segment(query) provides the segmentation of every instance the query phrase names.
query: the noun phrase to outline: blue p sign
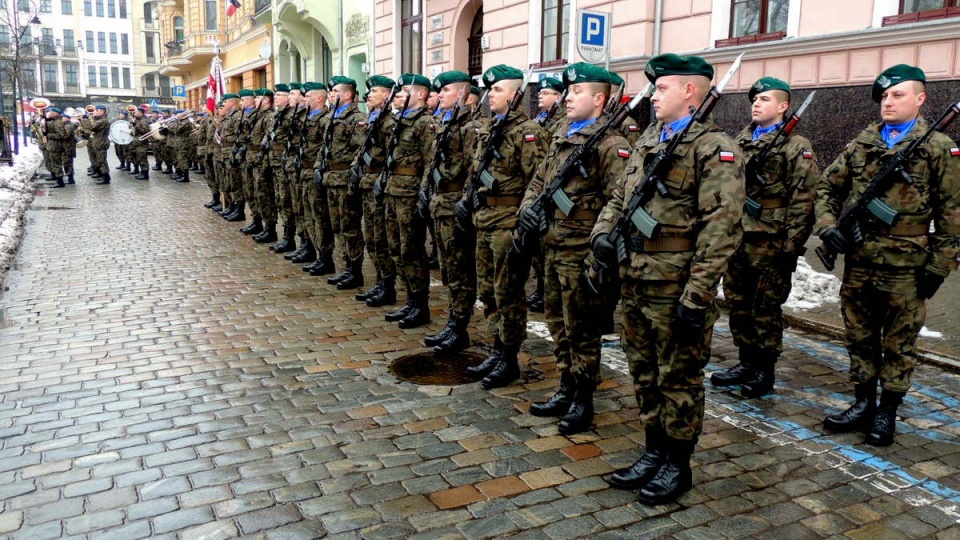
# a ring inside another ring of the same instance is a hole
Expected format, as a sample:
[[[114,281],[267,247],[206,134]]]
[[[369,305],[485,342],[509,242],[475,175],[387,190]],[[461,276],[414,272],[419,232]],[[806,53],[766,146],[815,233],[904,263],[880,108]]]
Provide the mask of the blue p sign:
[[[588,45],[599,46],[601,47],[605,45],[605,29],[606,23],[604,15],[593,13],[582,13],[581,26],[581,43]]]

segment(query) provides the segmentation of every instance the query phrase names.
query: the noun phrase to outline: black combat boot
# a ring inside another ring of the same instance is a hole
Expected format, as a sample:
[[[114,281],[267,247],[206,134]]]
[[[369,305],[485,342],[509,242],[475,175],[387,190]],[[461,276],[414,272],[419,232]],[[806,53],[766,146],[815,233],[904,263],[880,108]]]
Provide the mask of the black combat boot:
[[[475,379],[482,379],[488,375],[499,363],[503,355],[504,346],[499,336],[495,336],[494,346],[490,354],[478,365],[469,367],[465,370],[465,374],[469,377]]]
[[[560,379],[560,385],[556,393],[547,400],[543,402],[536,402],[531,405],[529,411],[533,415],[539,417],[561,417],[569,412],[576,390],[574,376],[568,371],[562,371]]]
[[[292,252],[285,254],[284,259],[289,260],[298,263],[303,261],[294,261],[294,259],[305,254],[303,253],[309,249],[313,249],[311,240],[309,238],[306,234],[301,232],[299,235],[301,241],[298,249]],[[311,261],[315,260],[315,252],[314,257]]]
[[[379,292],[366,299],[365,304],[369,307],[379,307],[387,305],[394,305],[396,302],[396,291],[395,287],[396,275],[384,275],[382,286]]]
[[[327,283],[334,285],[345,279],[349,277],[351,272],[350,259],[344,255],[343,259],[344,263],[344,267],[343,271],[327,279]]]
[[[164,174],[170,175],[174,174],[174,171],[171,165],[165,165],[165,167],[161,172]]]
[[[530,312],[543,313],[545,308],[544,303],[544,280],[542,275],[538,275],[536,281],[536,290],[526,298],[526,303]]]
[[[317,252],[310,238],[305,236],[305,238],[302,244],[302,251],[298,254],[290,258],[291,262],[296,264],[307,263],[311,263],[317,261]]]
[[[222,209],[221,201],[220,203],[219,201],[210,209],[213,211],[219,214],[219,213]]]
[[[185,170],[183,170],[178,178],[176,178],[176,181],[181,183],[185,183],[189,182],[189,172]]]
[[[451,355],[458,353],[470,347],[471,342],[468,330],[468,326],[470,321],[470,315],[456,318],[450,334],[442,341],[434,347],[434,351],[438,356]]]
[[[63,180],[63,177],[55,177],[54,180],[57,183],[48,187],[52,188],[62,188],[66,185]]]
[[[155,165],[150,168],[155,171],[160,171],[161,169],[161,161],[155,161]]]
[[[394,311],[386,313],[384,319],[389,322],[396,322],[403,319],[413,310],[414,304],[414,297],[412,292],[408,286],[406,291],[407,295],[407,300],[401,307]]]
[[[131,172],[135,174],[139,174],[141,172],[141,168],[139,164],[128,163],[128,172]]]
[[[327,275],[335,271],[335,265],[334,265],[332,253],[319,255],[316,262],[308,273],[313,276],[320,276]]]
[[[667,436],[659,421],[655,427],[646,427],[645,432],[645,450],[641,458],[632,465],[615,471],[608,482],[613,488],[630,490],[641,489],[654,477],[661,466],[665,462],[667,454],[666,442]]]
[[[413,295],[413,307],[404,318],[398,322],[399,328],[404,329],[416,328],[428,324],[431,319],[429,304],[429,289],[426,289]]]
[[[592,424],[594,416],[594,409],[593,398],[596,388],[596,384],[593,380],[589,380],[585,377],[578,377],[576,390],[573,401],[568,412],[563,416],[558,424],[558,431],[560,435],[571,435],[589,430]]]
[[[236,211],[236,202],[228,202],[226,206],[219,212],[220,216],[226,219],[232,214]]]
[[[230,222],[242,222],[246,220],[245,211],[245,201],[241,201],[236,203],[235,210],[231,214],[226,217],[226,220]]]
[[[360,291],[355,294],[355,300],[360,301],[365,301],[370,298],[376,295],[382,288],[383,284],[383,280],[381,272],[377,269],[377,278],[375,284],[369,289],[365,291]]]
[[[254,235],[258,234],[263,231],[263,225],[262,220],[259,214],[255,214],[253,217],[252,222],[239,230],[246,235]]]
[[[684,493],[692,488],[692,478],[691,459],[697,440],[685,440],[675,439],[668,436],[666,440],[667,454],[666,459],[655,475],[641,490],[638,495],[638,499],[641,503],[652,506],[673,503]]]
[[[455,317],[451,310],[446,324],[438,333],[425,336],[423,341],[425,346],[429,347],[433,347],[437,345],[447,338],[453,330],[455,323]]]
[[[731,368],[718,372],[712,374],[710,380],[713,385],[721,387],[732,386],[741,384],[755,377],[756,369],[751,362],[757,353],[756,350],[750,347],[740,347],[740,363]]]
[[[72,171],[67,177],[67,179],[66,184],[71,185],[75,184],[75,179],[74,174]]]
[[[211,208],[216,205],[219,201],[219,194],[218,192],[214,192],[213,191],[211,200],[204,204],[205,209],[206,208]]]
[[[121,160],[120,165],[115,169],[119,170],[124,170],[127,168],[127,164],[126,161]]]
[[[866,443],[870,445],[879,447],[891,445],[894,441],[896,424],[896,416],[898,408],[905,396],[905,392],[893,392],[885,389],[881,391],[879,406],[873,421],[873,425],[866,438]]]
[[[138,170],[135,176],[136,179],[141,180],[149,180],[149,168],[147,167],[142,168],[138,167]],[[219,194],[217,194],[217,199],[215,203],[211,208],[212,209],[220,205]]]
[[[101,185],[105,185],[110,184],[111,177],[110,179],[110,177],[109,172],[104,172],[99,178],[96,182],[96,184]]]
[[[276,242],[278,238],[276,230],[276,223],[268,223],[264,225],[262,232],[254,236],[253,238],[256,243],[265,243]]]
[[[503,349],[503,353],[498,363],[493,369],[481,382],[481,387],[485,390],[489,390],[507,386],[514,381],[519,378],[520,374],[518,359],[519,345],[504,345]]]
[[[362,272],[363,260],[363,256],[361,256],[350,262],[349,268],[350,272],[349,276],[341,281],[337,282],[336,287],[339,290],[345,290],[363,287],[364,283],[364,277]]]
[[[278,242],[269,247],[270,250],[276,253],[284,253],[291,252],[297,249],[295,238],[295,230],[293,226],[289,225],[284,225],[283,236]]]
[[[762,365],[756,368],[754,375],[750,380],[744,381],[741,387],[741,394],[748,398],[758,398],[766,395],[772,392],[775,384],[775,367],[776,357],[775,353],[773,355],[767,354],[763,361]]]
[[[92,179],[98,180],[99,179],[103,176],[101,172],[100,172],[98,168],[93,168],[92,171],[88,169],[88,177]]]
[[[827,417],[824,422],[824,427],[828,430],[835,432],[848,432],[856,430],[869,428],[873,423],[877,410],[876,402],[877,390],[877,379],[871,380],[855,385],[855,401],[853,405],[841,413]]]
[[[179,181],[182,178],[183,170],[176,167],[173,167],[173,172],[170,177],[171,180]]]

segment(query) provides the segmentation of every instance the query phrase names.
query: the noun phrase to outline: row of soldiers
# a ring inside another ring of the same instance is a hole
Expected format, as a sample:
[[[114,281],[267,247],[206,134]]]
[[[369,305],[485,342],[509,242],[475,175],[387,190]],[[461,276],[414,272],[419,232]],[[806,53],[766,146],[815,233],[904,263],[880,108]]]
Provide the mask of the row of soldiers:
[[[561,103],[532,120],[520,105],[526,86],[522,71],[500,64],[482,74],[490,117],[479,113],[480,92],[465,73],[450,70],[432,80],[406,73],[396,81],[377,75],[366,80],[367,114],[357,109],[357,84],[349,78],[228,94],[208,128],[204,149],[213,199],[206,204],[231,221],[243,221],[248,207],[254,220],[242,230],[298,263],[313,275],[335,274],[334,247],[343,255],[341,271],[327,281],[342,290],[363,287],[364,248],[378,276],[374,287],[355,296],[371,307],[395,304],[398,284],[406,290],[406,303],[384,317],[407,329],[429,324],[429,277],[424,234],[432,220],[450,302],[447,326],[424,341],[442,356],[471,346],[467,328],[479,297],[494,337],[492,353],[467,371],[487,390],[508,385],[520,376],[517,354],[526,336],[525,286],[532,259],[542,259],[545,318],[553,339],[560,384],[553,396],[530,406],[530,414],[559,418],[558,431],[566,435],[591,429],[594,393],[599,383],[602,321],[618,297],[622,308],[621,335],[646,436],[642,459],[610,476],[611,486],[636,490],[645,504],[671,503],[692,486],[691,457],[702,429],[705,403],[703,371],[710,358],[713,327],[719,315],[715,300],[721,277],[740,363],[711,377],[716,386],[740,386],[744,397],[758,397],[773,391],[775,363],[782,352],[782,306],[809,235],[815,230],[824,243],[817,251],[826,265],[846,256],[841,302],[857,398],[852,406],[824,421],[831,431],[866,430],[868,444],[881,446],[893,443],[897,408],[909,387],[924,305],[956,265],[960,235],[960,149],[919,114],[926,97],[923,71],[901,64],[885,70],[874,83],[873,98],[881,107],[881,121],[868,126],[821,175],[810,141],[792,132],[798,121],[787,82],[764,76],[747,93],[752,103],[750,124],[733,139],[714,122],[710,113],[723,91],[711,85],[715,69],[700,57],[666,54],[651,58],[646,68],[655,120],[643,131],[626,122],[647,90],[623,107],[616,104],[616,75],[583,62],[566,67],[562,81],[539,83],[540,96]],[[883,208],[896,218],[881,222],[874,214]],[[431,114],[430,91],[437,92],[436,114]]]

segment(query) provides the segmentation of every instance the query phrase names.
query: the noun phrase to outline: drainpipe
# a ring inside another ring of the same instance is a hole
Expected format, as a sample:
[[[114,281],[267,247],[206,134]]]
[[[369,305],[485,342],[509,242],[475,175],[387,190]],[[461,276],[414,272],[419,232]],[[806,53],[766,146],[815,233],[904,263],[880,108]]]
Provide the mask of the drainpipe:
[[[662,12],[663,4],[663,0],[655,0],[654,28],[653,39],[653,51],[652,56],[656,56],[660,54],[661,42]]]
[[[370,21],[370,26],[369,49],[370,52],[369,59],[370,72],[366,76],[368,77],[376,74],[376,41],[376,4],[374,1]]]
[[[347,75],[344,68],[345,64],[346,48],[344,38],[344,21],[343,0],[338,0],[339,20],[339,30],[340,52],[340,69],[339,73],[342,75]]]

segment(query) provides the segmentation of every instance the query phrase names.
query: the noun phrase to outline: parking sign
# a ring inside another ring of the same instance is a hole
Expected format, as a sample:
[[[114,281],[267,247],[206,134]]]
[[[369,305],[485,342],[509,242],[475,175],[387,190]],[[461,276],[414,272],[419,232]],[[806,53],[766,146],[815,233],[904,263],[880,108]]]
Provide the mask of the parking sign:
[[[577,46],[580,56],[587,62],[596,63],[608,59],[610,36],[610,13],[587,10],[578,10],[578,19]]]

